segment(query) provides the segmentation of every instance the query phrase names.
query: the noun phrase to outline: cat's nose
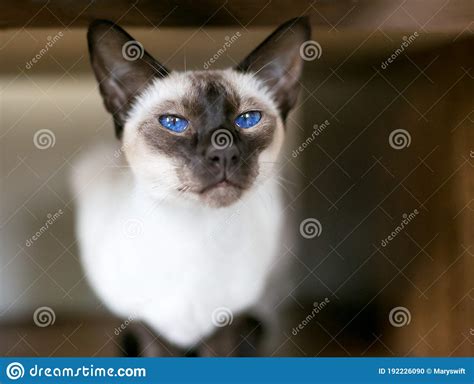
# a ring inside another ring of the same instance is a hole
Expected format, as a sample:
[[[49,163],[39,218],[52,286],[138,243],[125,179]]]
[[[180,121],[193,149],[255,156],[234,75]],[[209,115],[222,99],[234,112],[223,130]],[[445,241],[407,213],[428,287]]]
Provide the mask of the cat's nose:
[[[227,171],[231,170],[234,167],[240,162],[240,152],[238,148],[234,145],[225,148],[221,148],[211,145],[210,145],[206,152],[206,159],[209,164],[215,167],[218,167],[220,171],[226,170]]]

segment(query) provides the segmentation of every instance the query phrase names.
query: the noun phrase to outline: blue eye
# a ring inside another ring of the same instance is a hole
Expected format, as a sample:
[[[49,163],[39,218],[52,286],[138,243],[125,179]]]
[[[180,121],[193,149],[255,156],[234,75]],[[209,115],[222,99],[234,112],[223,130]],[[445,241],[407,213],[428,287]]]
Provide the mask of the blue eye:
[[[160,124],[165,128],[174,132],[180,133],[186,130],[187,126],[188,126],[188,122],[186,119],[173,115],[160,115],[159,120]]]
[[[261,112],[257,111],[249,111],[239,115],[235,120],[235,124],[239,127],[245,129],[250,128],[256,125],[261,119]]]

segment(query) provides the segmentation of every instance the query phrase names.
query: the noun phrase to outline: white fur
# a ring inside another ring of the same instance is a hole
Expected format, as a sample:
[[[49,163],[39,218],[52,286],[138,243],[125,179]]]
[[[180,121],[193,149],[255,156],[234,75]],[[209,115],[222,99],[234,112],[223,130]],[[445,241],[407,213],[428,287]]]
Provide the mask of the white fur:
[[[211,208],[176,192],[177,177],[172,171],[175,166],[167,157],[151,152],[137,134],[136,127],[147,119],[153,108],[163,100],[179,96],[178,92],[190,92],[185,74],[176,74],[152,84],[136,104],[125,127],[123,149],[99,146],[84,155],[75,166],[74,185],[78,206],[77,229],[83,263],[89,280],[98,295],[112,312],[124,318],[132,317],[145,322],[157,332],[176,345],[189,348],[214,331],[213,312],[223,306],[235,315],[255,305],[260,298],[277,253],[281,222],[281,205],[278,184],[270,175],[272,163],[276,161],[283,139],[283,128],[280,121],[272,143],[260,156],[260,174],[252,188],[244,194],[240,200],[226,208]],[[243,95],[253,95],[268,104],[268,109],[276,109],[265,89],[249,75],[242,75],[229,71],[228,76]],[[123,150],[127,156],[113,156]]]

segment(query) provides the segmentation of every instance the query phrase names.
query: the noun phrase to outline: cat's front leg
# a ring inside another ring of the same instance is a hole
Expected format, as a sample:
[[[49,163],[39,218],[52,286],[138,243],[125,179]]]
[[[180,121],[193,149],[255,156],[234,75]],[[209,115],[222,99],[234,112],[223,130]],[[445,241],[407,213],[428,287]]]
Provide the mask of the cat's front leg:
[[[254,317],[249,315],[241,315],[233,319],[232,323],[221,328],[207,338],[203,340],[195,347],[186,349],[179,348],[168,342],[163,338],[156,335],[152,330],[142,323],[138,323],[131,324],[123,334],[120,346],[122,356],[127,357],[244,357],[249,357],[261,355],[261,346],[264,333],[262,323]]]
[[[161,337],[157,335],[143,323],[138,322],[130,325],[123,334],[120,345],[121,354],[125,357],[192,357],[197,356],[197,352],[193,349],[181,349],[171,344]]]
[[[264,334],[264,328],[262,323],[253,316],[245,314],[234,318],[231,324],[218,329],[215,333],[201,343],[197,349],[198,355],[202,357],[248,357],[259,356],[261,353],[261,347]]]

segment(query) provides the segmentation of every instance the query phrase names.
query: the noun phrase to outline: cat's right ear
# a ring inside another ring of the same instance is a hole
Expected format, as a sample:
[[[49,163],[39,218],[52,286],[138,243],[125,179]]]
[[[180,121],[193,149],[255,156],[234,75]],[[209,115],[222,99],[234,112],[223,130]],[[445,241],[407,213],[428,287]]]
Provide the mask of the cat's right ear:
[[[134,99],[155,77],[162,78],[168,75],[169,71],[144,50],[142,45],[120,27],[110,21],[102,20],[95,20],[89,27],[87,37],[91,63],[107,110],[113,115],[116,133],[120,139],[127,114]]]

